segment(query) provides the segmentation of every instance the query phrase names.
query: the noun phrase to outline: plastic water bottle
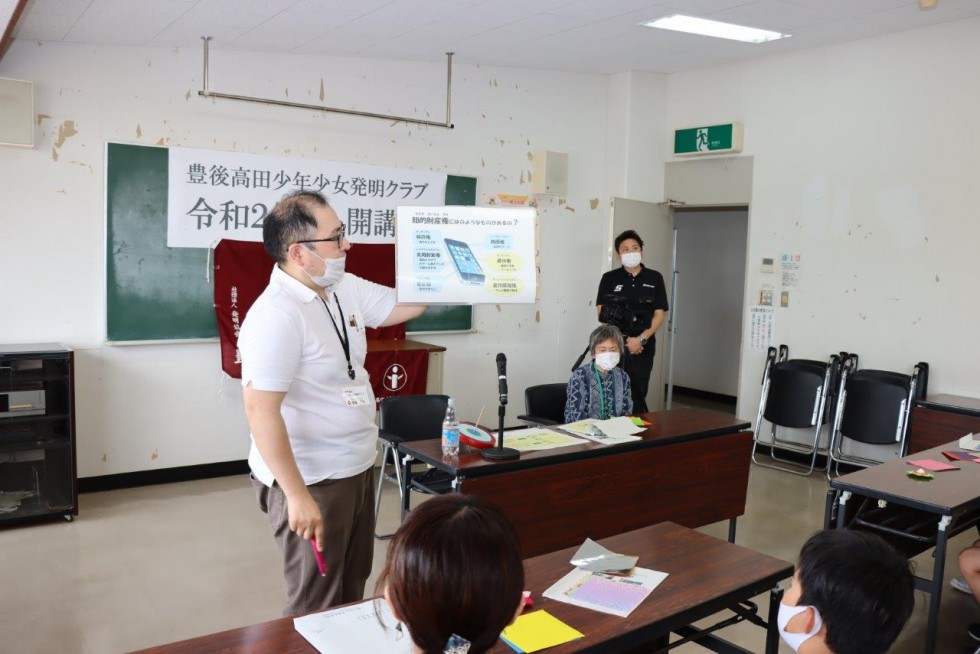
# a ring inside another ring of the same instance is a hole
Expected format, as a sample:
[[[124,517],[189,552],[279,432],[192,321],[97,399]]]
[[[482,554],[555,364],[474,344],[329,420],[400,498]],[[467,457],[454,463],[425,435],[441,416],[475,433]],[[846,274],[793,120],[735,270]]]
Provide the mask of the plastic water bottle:
[[[448,404],[445,418],[442,427],[442,451],[444,456],[457,456],[459,452],[459,423],[456,416],[455,403],[454,399],[450,398]]]

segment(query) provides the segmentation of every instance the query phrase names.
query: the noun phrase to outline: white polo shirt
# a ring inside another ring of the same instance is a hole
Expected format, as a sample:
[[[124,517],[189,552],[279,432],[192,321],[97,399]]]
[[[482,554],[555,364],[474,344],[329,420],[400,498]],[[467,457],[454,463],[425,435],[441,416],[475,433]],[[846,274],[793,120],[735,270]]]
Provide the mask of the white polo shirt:
[[[286,393],[281,409],[296,462],[307,486],[326,479],[341,479],[359,474],[373,465],[376,454],[375,400],[364,364],[367,351],[365,327],[377,327],[389,316],[396,303],[395,290],[346,273],[330,296],[327,306],[342,334],[341,319],[337,309],[338,297],[346,325],[355,380],[350,379],[342,346],[322,300],[315,292],[283,271],[276,265],[267,287],[249,310],[241,328],[238,344],[242,360],[242,386],[252,384],[256,390]],[[259,453],[253,435],[248,462],[255,477],[269,487],[275,477]],[[358,388],[368,397],[365,405],[350,407],[344,399],[344,390]]]

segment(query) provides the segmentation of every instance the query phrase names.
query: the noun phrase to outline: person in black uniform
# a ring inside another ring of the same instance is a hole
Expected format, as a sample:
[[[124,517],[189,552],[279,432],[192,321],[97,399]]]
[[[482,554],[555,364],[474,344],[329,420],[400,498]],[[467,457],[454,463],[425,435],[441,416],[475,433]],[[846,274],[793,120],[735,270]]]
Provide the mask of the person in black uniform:
[[[655,334],[663,322],[669,308],[663,276],[659,272],[645,267],[641,262],[643,241],[635,231],[628,229],[615,238],[616,252],[622,263],[622,267],[605,273],[600,280],[596,300],[597,310],[602,321],[602,305],[613,302],[626,304],[633,313],[641,318],[626,325],[618,325],[626,337],[626,350],[621,364],[629,376],[632,392],[634,413],[639,414],[648,411],[646,400],[655,351]]]

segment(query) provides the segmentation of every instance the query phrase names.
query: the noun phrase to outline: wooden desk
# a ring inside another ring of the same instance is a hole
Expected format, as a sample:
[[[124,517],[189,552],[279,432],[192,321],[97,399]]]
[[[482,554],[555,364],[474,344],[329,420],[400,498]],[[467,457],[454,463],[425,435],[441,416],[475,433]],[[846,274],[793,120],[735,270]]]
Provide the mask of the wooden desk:
[[[457,491],[483,497],[501,507],[517,529],[525,558],[582,543],[586,537],[598,539],[668,520],[693,528],[730,519],[729,540],[734,541],[736,517],[744,514],[752,443],[751,424],[724,413],[689,408],[680,408],[642,415],[650,424],[639,441],[609,446],[591,442],[558,449],[527,452],[515,461],[486,461],[476,449],[462,448],[459,457],[443,458],[439,439],[402,443],[398,447],[401,454],[426,463],[451,475]],[[403,492],[403,512],[409,509],[410,493]],[[409,483],[408,475],[403,476],[404,487]]]
[[[921,400],[916,401],[911,413],[907,452],[914,453],[939,446],[973,432],[980,432],[980,399],[945,394],[929,395]]]
[[[626,619],[543,598],[542,593],[571,569],[569,561],[577,546],[526,560],[526,587],[532,591],[536,609],[544,609],[585,634],[584,639],[548,650],[549,654],[568,654],[576,652],[609,653],[626,652],[676,632],[687,635],[694,631],[687,625],[767,591],[771,592],[767,629],[766,654],[775,654],[779,645],[775,617],[782,592],[774,587],[778,582],[791,576],[793,569],[791,564],[670,523],[662,523],[602,540],[603,545],[615,551],[639,555],[639,566],[669,573],[668,578]],[[294,629],[291,617],[143,650],[141,654],[202,654],[220,651],[226,654],[253,652],[273,652],[289,654],[316,654],[316,650]],[[699,643],[716,651],[750,653],[711,636],[705,636]],[[492,650],[495,654],[513,653],[507,645],[500,643]]]
[[[912,469],[906,457],[858,471],[832,480],[828,491],[825,527],[832,527],[835,517],[837,528],[854,528],[871,530],[883,536],[910,558],[935,546],[935,562],[931,580],[916,577],[916,587],[931,594],[927,627],[925,653],[930,654],[935,650],[936,629],[941,596],[948,538],[980,523],[980,463],[951,461],[960,470],[935,473],[935,479],[925,482],[911,479],[905,473]],[[914,458],[931,459],[947,462],[941,451],[958,448],[955,441],[939,447],[916,453]]]

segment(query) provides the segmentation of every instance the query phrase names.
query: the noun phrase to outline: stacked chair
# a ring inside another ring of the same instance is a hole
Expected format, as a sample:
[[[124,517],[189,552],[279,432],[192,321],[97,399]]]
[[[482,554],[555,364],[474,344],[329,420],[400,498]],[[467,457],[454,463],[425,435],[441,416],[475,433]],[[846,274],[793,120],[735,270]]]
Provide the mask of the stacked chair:
[[[758,465],[804,476],[810,475],[815,469],[818,455],[829,451],[819,446],[823,426],[834,413],[835,395],[841,360],[839,355],[831,355],[827,361],[789,358],[788,346],[781,345],[777,348],[769,347],[762,382],[762,392],[753,437],[752,461]],[[780,434],[780,429],[798,429],[807,431],[806,441],[791,440]],[[770,457],[779,463],[768,463],[759,460],[755,454],[760,444],[770,448]],[[790,452],[809,459],[809,464],[800,464],[780,457],[779,452]],[[770,441],[760,440],[764,421],[770,424]]]
[[[871,466],[892,458],[905,456],[907,448],[907,435],[910,411],[914,401],[924,396],[927,390],[929,365],[923,361],[916,364],[910,374],[870,369],[858,370],[858,355],[851,354],[842,359],[838,397],[828,450],[827,476],[838,475],[840,463],[864,467]],[[845,453],[855,443],[878,446],[883,454],[881,460]]]

